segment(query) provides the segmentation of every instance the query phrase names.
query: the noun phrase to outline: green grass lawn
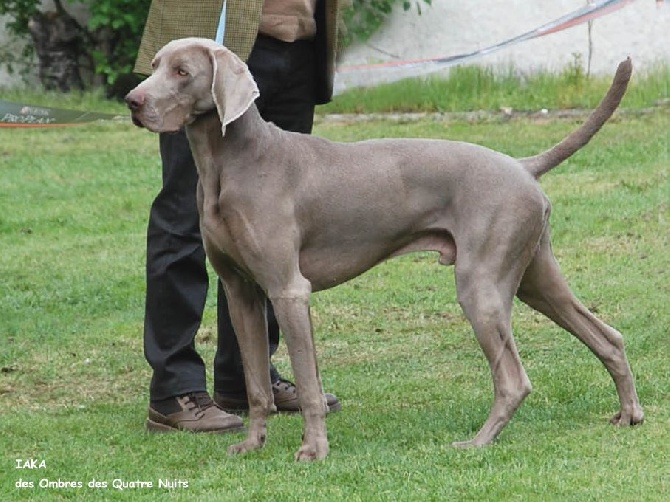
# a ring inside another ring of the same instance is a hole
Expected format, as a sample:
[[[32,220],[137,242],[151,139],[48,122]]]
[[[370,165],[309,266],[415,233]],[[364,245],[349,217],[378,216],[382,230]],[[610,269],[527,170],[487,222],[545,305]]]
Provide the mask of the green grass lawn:
[[[146,217],[161,178],[156,136],[119,122],[49,130],[0,129],[0,500],[53,500],[86,498],[92,500],[361,500],[666,500],[670,491],[670,313],[670,145],[668,111],[663,109],[648,114],[622,114],[611,121],[590,145],[543,178],[542,184],[553,203],[552,226],[555,252],[577,295],[598,315],[623,333],[647,420],[639,427],[618,429],[607,424],[618,405],[613,383],[600,363],[580,343],[542,317],[519,303],[513,317],[515,336],[534,390],[492,447],[454,450],[450,442],[470,438],[485,420],[491,400],[491,383],[487,364],[456,302],[452,269],[438,266],[434,254],[415,254],[387,262],[346,285],[314,295],[312,305],[321,370],[326,389],[339,395],[343,411],[327,417],[331,452],[326,461],[306,464],[292,462],[302,434],[299,416],[275,416],[270,419],[266,448],[238,458],[227,455],[225,449],[241,435],[150,435],[143,430],[150,372],[142,353],[142,330]],[[575,120],[512,120],[502,123],[426,121],[321,122],[314,131],[321,136],[347,141],[375,136],[426,136],[473,141],[518,156],[532,155],[554,143],[576,126]],[[214,354],[214,296],[210,298],[197,344],[210,366]],[[44,469],[16,469],[16,459],[44,460]],[[82,488],[39,487],[57,480],[81,482]],[[284,374],[291,375],[284,347],[274,360]],[[159,479],[181,487],[159,488]],[[130,486],[137,481],[153,483],[153,487]],[[16,488],[18,482],[33,483],[33,488]],[[90,482],[108,483],[106,487],[88,487]]]

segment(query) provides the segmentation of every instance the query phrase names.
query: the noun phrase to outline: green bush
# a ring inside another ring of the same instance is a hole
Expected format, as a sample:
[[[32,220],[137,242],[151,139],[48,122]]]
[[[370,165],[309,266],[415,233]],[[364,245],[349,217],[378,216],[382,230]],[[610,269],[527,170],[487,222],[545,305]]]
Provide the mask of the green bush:
[[[402,4],[403,9],[407,11],[412,8],[413,3],[419,15],[422,12],[421,7],[422,3],[430,5],[433,0],[425,0],[412,2],[407,0],[352,0],[352,4],[350,8],[344,10],[343,15],[343,22],[346,28],[342,35],[341,42],[345,47],[358,40],[363,41],[367,40],[370,36],[378,30],[391,13],[395,5]]]
[[[85,5],[91,15],[85,25],[80,25],[83,57],[90,66],[90,70],[93,76],[91,83],[111,84],[118,76],[131,72],[134,62],[151,0],[80,0],[76,2]],[[41,11],[41,0],[5,0],[0,3],[0,15],[6,15],[9,19],[6,25],[8,32],[16,39],[30,39],[30,34],[28,26],[31,18]],[[34,54],[33,44],[26,44],[24,50],[17,54],[8,46],[0,47],[0,60],[10,72],[21,71],[21,66],[25,67],[25,62],[31,60]],[[66,5],[60,0],[55,0],[57,14],[71,17],[70,10],[74,0],[66,0]]]

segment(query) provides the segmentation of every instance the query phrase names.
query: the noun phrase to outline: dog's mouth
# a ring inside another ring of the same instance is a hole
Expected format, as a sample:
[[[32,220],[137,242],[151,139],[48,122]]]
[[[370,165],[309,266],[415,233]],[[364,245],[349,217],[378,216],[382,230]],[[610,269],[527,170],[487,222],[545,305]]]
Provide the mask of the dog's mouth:
[[[138,127],[143,128],[145,127],[141,120],[139,119],[135,113],[131,113],[131,119],[134,125]]]
[[[137,112],[132,112],[131,117],[132,123],[137,127],[146,129],[151,132],[156,133],[172,133],[177,132],[181,129],[179,126],[167,124],[164,123],[160,125],[155,124],[151,119],[143,118],[145,119],[140,118],[141,114]]]

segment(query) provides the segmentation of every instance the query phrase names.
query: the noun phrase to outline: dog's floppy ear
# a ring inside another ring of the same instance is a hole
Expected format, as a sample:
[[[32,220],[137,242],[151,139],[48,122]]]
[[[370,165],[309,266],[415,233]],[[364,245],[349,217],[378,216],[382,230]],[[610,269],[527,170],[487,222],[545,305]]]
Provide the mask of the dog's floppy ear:
[[[221,46],[211,50],[210,54],[212,61],[213,75],[211,92],[222,124],[222,130],[225,135],[225,126],[241,116],[251,105],[260,94],[256,84],[246,64],[227,48]]]

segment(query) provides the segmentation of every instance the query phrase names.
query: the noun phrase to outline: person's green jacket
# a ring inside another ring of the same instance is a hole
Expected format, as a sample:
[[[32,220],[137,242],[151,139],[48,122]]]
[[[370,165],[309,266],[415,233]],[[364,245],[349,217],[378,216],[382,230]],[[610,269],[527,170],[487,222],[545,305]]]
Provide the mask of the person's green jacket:
[[[223,0],[200,1],[176,0],[152,0],[134,70],[138,74],[147,75],[151,74],[151,61],[157,51],[171,40],[188,37],[200,37],[214,39],[220,18]],[[316,10],[317,35],[315,41],[315,49],[317,53],[317,104],[328,102],[332,96],[337,44],[337,16],[339,0],[318,0]],[[257,36],[263,0],[226,0],[226,24],[223,44],[243,60],[247,59]]]

